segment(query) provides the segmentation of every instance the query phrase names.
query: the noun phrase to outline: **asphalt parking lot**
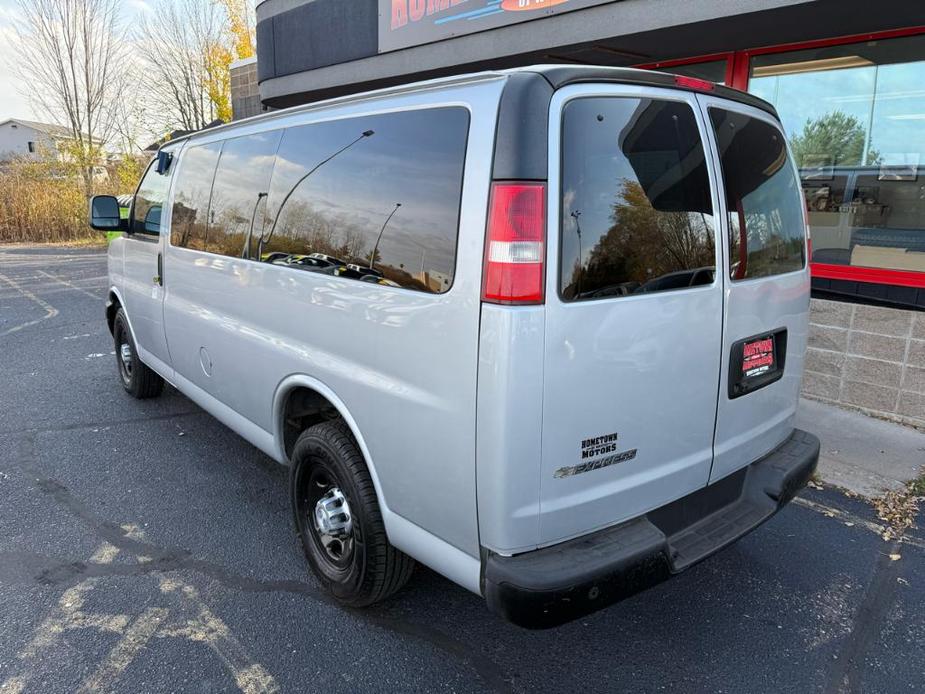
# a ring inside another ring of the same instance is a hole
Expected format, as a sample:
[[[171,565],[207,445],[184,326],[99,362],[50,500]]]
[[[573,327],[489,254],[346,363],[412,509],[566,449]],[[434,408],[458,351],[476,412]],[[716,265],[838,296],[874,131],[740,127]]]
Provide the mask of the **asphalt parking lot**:
[[[806,490],[797,501],[749,537],[670,581],[602,612],[552,631],[528,632],[502,622],[489,613],[480,599],[420,566],[406,589],[382,606],[365,611],[346,611],[327,600],[310,578],[292,529],[284,470],[171,388],[157,400],[135,401],[122,391],[103,314],[106,265],[102,250],[6,247],[0,255],[0,692],[141,691],[489,691],[898,692],[925,690],[925,531],[912,528],[898,541],[884,542],[872,507],[832,489]]]

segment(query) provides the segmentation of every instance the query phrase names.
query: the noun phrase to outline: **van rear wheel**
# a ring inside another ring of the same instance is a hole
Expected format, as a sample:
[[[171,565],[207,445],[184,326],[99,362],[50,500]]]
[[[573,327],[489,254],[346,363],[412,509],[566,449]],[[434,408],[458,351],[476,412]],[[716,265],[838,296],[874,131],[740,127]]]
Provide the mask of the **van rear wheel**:
[[[296,528],[310,567],[325,589],[344,605],[364,607],[382,600],[399,590],[409,579],[414,567],[412,559],[389,544],[382,519],[373,483],[363,457],[344,422],[332,421],[313,426],[300,435],[293,448],[290,487]]]
[[[141,399],[156,397],[163,391],[164,381],[158,374],[144,364],[139,358],[124,310],[120,307],[115,316],[113,323],[113,336],[117,365],[123,386],[127,392],[136,398]]]

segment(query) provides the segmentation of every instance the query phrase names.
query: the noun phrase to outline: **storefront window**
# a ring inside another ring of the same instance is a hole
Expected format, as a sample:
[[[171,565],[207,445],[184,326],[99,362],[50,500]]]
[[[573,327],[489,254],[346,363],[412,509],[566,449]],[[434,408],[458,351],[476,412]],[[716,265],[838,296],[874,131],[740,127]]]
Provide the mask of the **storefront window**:
[[[810,220],[814,262],[886,269],[925,271],[925,35],[752,57],[749,91],[773,103],[781,117],[800,172]]]
[[[662,67],[656,68],[660,71],[680,75],[688,76],[708,80],[721,85],[725,84],[727,60],[721,60],[675,66],[671,67]]]

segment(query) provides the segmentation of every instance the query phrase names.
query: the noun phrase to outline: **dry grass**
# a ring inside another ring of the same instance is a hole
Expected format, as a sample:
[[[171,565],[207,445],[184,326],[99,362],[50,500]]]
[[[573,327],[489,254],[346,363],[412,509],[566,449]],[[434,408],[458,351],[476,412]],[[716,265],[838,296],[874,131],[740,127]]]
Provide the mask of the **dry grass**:
[[[79,182],[70,179],[32,178],[14,170],[0,175],[0,242],[52,242],[73,241],[99,235],[87,226],[87,203]]]
[[[0,167],[0,243],[92,243],[104,241],[104,236],[87,225],[88,203],[79,171],[58,162],[14,161]],[[110,170],[110,180],[96,184],[96,193],[117,194],[132,191],[140,173],[140,164],[132,160],[126,162]]]

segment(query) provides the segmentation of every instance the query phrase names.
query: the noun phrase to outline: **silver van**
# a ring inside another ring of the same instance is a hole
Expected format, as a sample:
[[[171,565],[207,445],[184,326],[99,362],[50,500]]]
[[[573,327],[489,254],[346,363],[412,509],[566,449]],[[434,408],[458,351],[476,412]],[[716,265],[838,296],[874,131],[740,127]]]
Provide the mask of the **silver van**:
[[[110,289],[106,312],[123,388],[138,399],[157,396],[166,381],[290,471],[295,527],[314,575],[337,599],[350,606],[367,606],[401,589],[417,560],[485,599],[491,609],[523,627],[549,627],[601,608],[687,568],[755,528],[790,500],[814,472],[820,446],[816,437],[794,428],[807,336],[810,287],[804,202],[775,109],[753,96],[697,79],[631,69],[541,66],[442,79],[284,110],[172,141],[152,160],[123,222],[115,198],[95,197],[90,204],[93,228],[126,231],[109,248]]]

